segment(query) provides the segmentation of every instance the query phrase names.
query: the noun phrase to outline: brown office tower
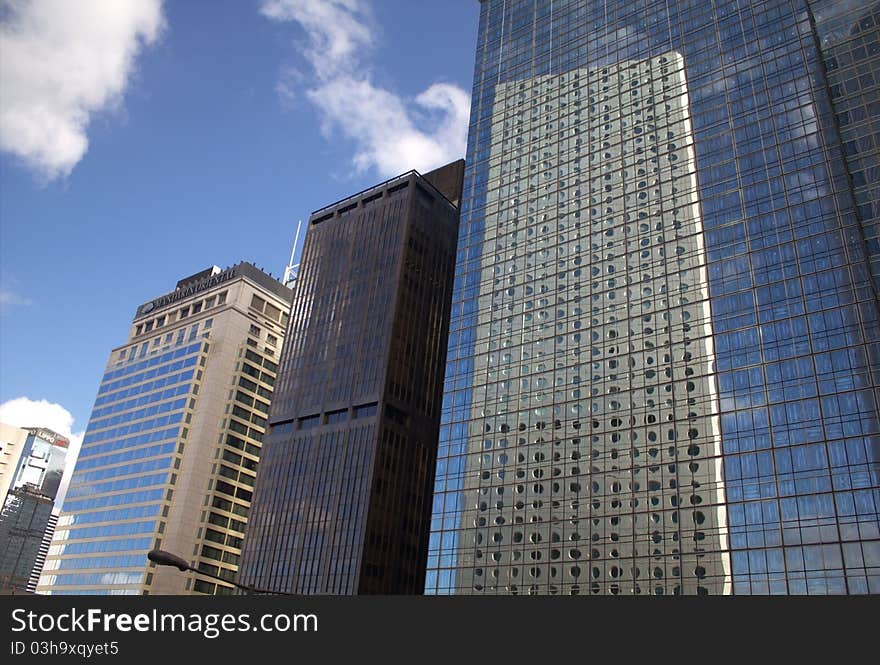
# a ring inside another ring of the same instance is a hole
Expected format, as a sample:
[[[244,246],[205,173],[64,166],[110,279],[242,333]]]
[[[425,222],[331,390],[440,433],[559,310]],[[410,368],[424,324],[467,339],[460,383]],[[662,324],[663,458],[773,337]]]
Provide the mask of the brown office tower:
[[[456,246],[463,167],[462,159],[422,176],[414,170],[312,213],[294,293],[290,322],[270,412],[271,432],[264,441],[239,581],[263,589],[302,594],[398,594],[423,592]]]

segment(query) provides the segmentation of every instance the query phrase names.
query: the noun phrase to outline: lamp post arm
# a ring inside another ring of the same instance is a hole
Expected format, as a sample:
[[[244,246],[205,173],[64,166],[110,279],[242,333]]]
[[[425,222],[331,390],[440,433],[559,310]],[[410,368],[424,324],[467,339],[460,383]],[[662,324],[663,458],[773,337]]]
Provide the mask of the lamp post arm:
[[[154,549],[147,554],[148,559],[159,565],[173,566],[182,572],[189,571],[232,585],[243,590],[248,594],[285,595],[295,595],[284,592],[267,590],[238,583],[224,578],[218,575],[194,568],[187,561],[180,557],[171,553],[162,550]]]

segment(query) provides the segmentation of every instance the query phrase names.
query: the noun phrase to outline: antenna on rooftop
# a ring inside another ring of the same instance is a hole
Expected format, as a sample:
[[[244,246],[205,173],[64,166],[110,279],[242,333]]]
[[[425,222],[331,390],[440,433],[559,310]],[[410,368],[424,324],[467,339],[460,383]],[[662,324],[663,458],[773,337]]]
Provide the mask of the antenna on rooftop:
[[[299,262],[294,263],[302,224],[302,220],[298,221],[296,234],[291,253],[289,263],[284,271],[283,284],[291,289],[298,275],[300,264]]]

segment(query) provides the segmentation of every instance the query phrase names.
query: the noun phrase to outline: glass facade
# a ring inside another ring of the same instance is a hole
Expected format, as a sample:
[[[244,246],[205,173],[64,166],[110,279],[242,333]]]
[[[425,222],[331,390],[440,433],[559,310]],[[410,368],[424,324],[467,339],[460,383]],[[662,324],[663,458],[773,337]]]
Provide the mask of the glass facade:
[[[812,0],[809,4],[814,16],[819,47],[822,54],[832,105],[836,113],[845,157],[852,183],[857,213],[863,226],[875,284],[880,288],[880,188],[877,184],[880,180],[880,2],[828,0]]]
[[[234,588],[231,583],[237,574],[263,437],[267,428],[267,414],[276,379],[277,357],[288,318],[290,290],[272,277],[244,261],[223,271],[217,266],[180,280],[174,293],[153,301],[159,308],[141,307],[133,326],[135,336],[160,328],[164,323],[175,322],[182,328],[164,336],[183,336],[189,329],[189,338],[195,340],[199,326],[192,317],[211,316],[201,322],[202,337],[211,337],[208,359],[201,358],[195,379],[202,382],[192,389],[198,397],[188,403],[193,412],[185,420],[191,431],[179,467],[175,461],[174,497],[162,514],[167,527],[153,545],[188,557],[194,572],[181,574],[167,567],[152,568],[150,594],[229,594]],[[195,291],[194,298],[177,298],[190,292]],[[220,284],[222,290],[201,289]],[[169,300],[174,310],[163,309]]]
[[[872,197],[876,198],[876,176],[859,177],[843,125],[843,102],[830,68],[830,25],[859,25],[862,32],[843,31],[853,67],[876,67],[876,5],[866,2],[616,2],[484,0],[481,11],[425,592],[433,594],[831,594],[880,592],[880,418],[880,325],[877,290],[870,273]],[[878,123],[875,80],[864,75],[846,100],[861,95],[859,155],[876,155],[870,128]],[[845,5],[854,22],[829,22],[818,6]]]
[[[287,322],[291,290],[247,261],[222,270],[217,265],[179,280],[174,290],[138,306],[127,343],[112,352],[98,392],[69,489],[38,587],[42,594],[229,594],[237,571],[277,368],[277,355]],[[148,561],[147,553],[158,548],[186,558],[192,570],[185,572]]]
[[[411,171],[311,214],[291,308],[290,325],[280,362],[277,389],[270,410],[271,429],[265,440],[242,560],[240,582],[263,589],[301,594],[367,594],[420,593],[424,587],[427,535],[441,398],[458,210],[452,202],[461,193],[462,164],[457,162],[422,176]]]
[[[52,594],[81,593],[91,590],[97,593],[140,594],[146,579],[148,561],[146,555],[165,526],[160,521],[173,492],[174,472],[185,442],[184,428],[189,400],[195,393],[199,362],[210,346],[206,340],[172,339],[169,344],[157,346],[152,354],[137,355],[135,346],[122,363],[112,362],[103,377],[59,520],[40,584],[51,586]]]

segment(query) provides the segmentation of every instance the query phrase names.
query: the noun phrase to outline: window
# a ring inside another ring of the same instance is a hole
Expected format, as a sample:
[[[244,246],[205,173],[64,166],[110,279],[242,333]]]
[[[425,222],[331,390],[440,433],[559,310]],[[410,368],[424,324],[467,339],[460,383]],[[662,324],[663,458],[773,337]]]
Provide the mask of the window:
[[[259,337],[261,334],[261,329],[251,323],[249,331],[249,334]]]
[[[348,412],[346,408],[342,410],[335,411],[326,413],[326,424],[335,424],[347,421]]]
[[[353,417],[355,419],[373,416],[377,413],[377,403],[362,405],[354,407]]]
[[[235,398],[236,400],[245,404],[248,406],[253,406],[254,402],[254,398],[251,397],[237,390]]]
[[[273,320],[278,321],[281,315],[281,310],[270,303],[266,303],[265,311],[265,315],[269,318]]]
[[[218,295],[217,305],[222,305],[226,303],[227,297],[227,293],[228,292],[224,291]]]
[[[276,346],[277,344],[277,337],[271,334],[267,334],[267,344],[271,346]]]
[[[205,329],[209,329],[211,328],[213,323],[213,319],[207,319],[204,323],[203,328]]]
[[[142,334],[143,330],[143,324],[139,324],[136,328],[135,335],[139,335]]]
[[[218,560],[221,558],[222,554],[221,550],[205,545],[203,545],[201,555],[206,558],[214,559]]]
[[[235,496],[235,487],[223,481],[218,480],[215,486],[216,491],[223,493],[230,496]]]
[[[189,306],[182,308],[179,315],[181,319],[187,317],[189,314],[190,310]]]
[[[263,299],[256,295],[253,295],[250,307],[262,312],[264,307],[266,303]]]
[[[292,432],[294,427],[294,421],[287,421],[275,424],[271,426],[271,430],[273,434],[286,434]]]
[[[200,312],[202,308],[202,302],[199,302],[192,305],[192,314],[194,315]]]
[[[211,296],[204,301],[204,305],[205,309],[212,308],[215,304],[215,300],[217,299],[213,296]]]
[[[225,535],[222,533],[212,529],[208,528],[205,533],[205,539],[211,541],[218,543],[224,543],[225,539]]]
[[[165,323],[165,317],[164,315],[156,318],[156,326],[157,328],[163,326]]]

